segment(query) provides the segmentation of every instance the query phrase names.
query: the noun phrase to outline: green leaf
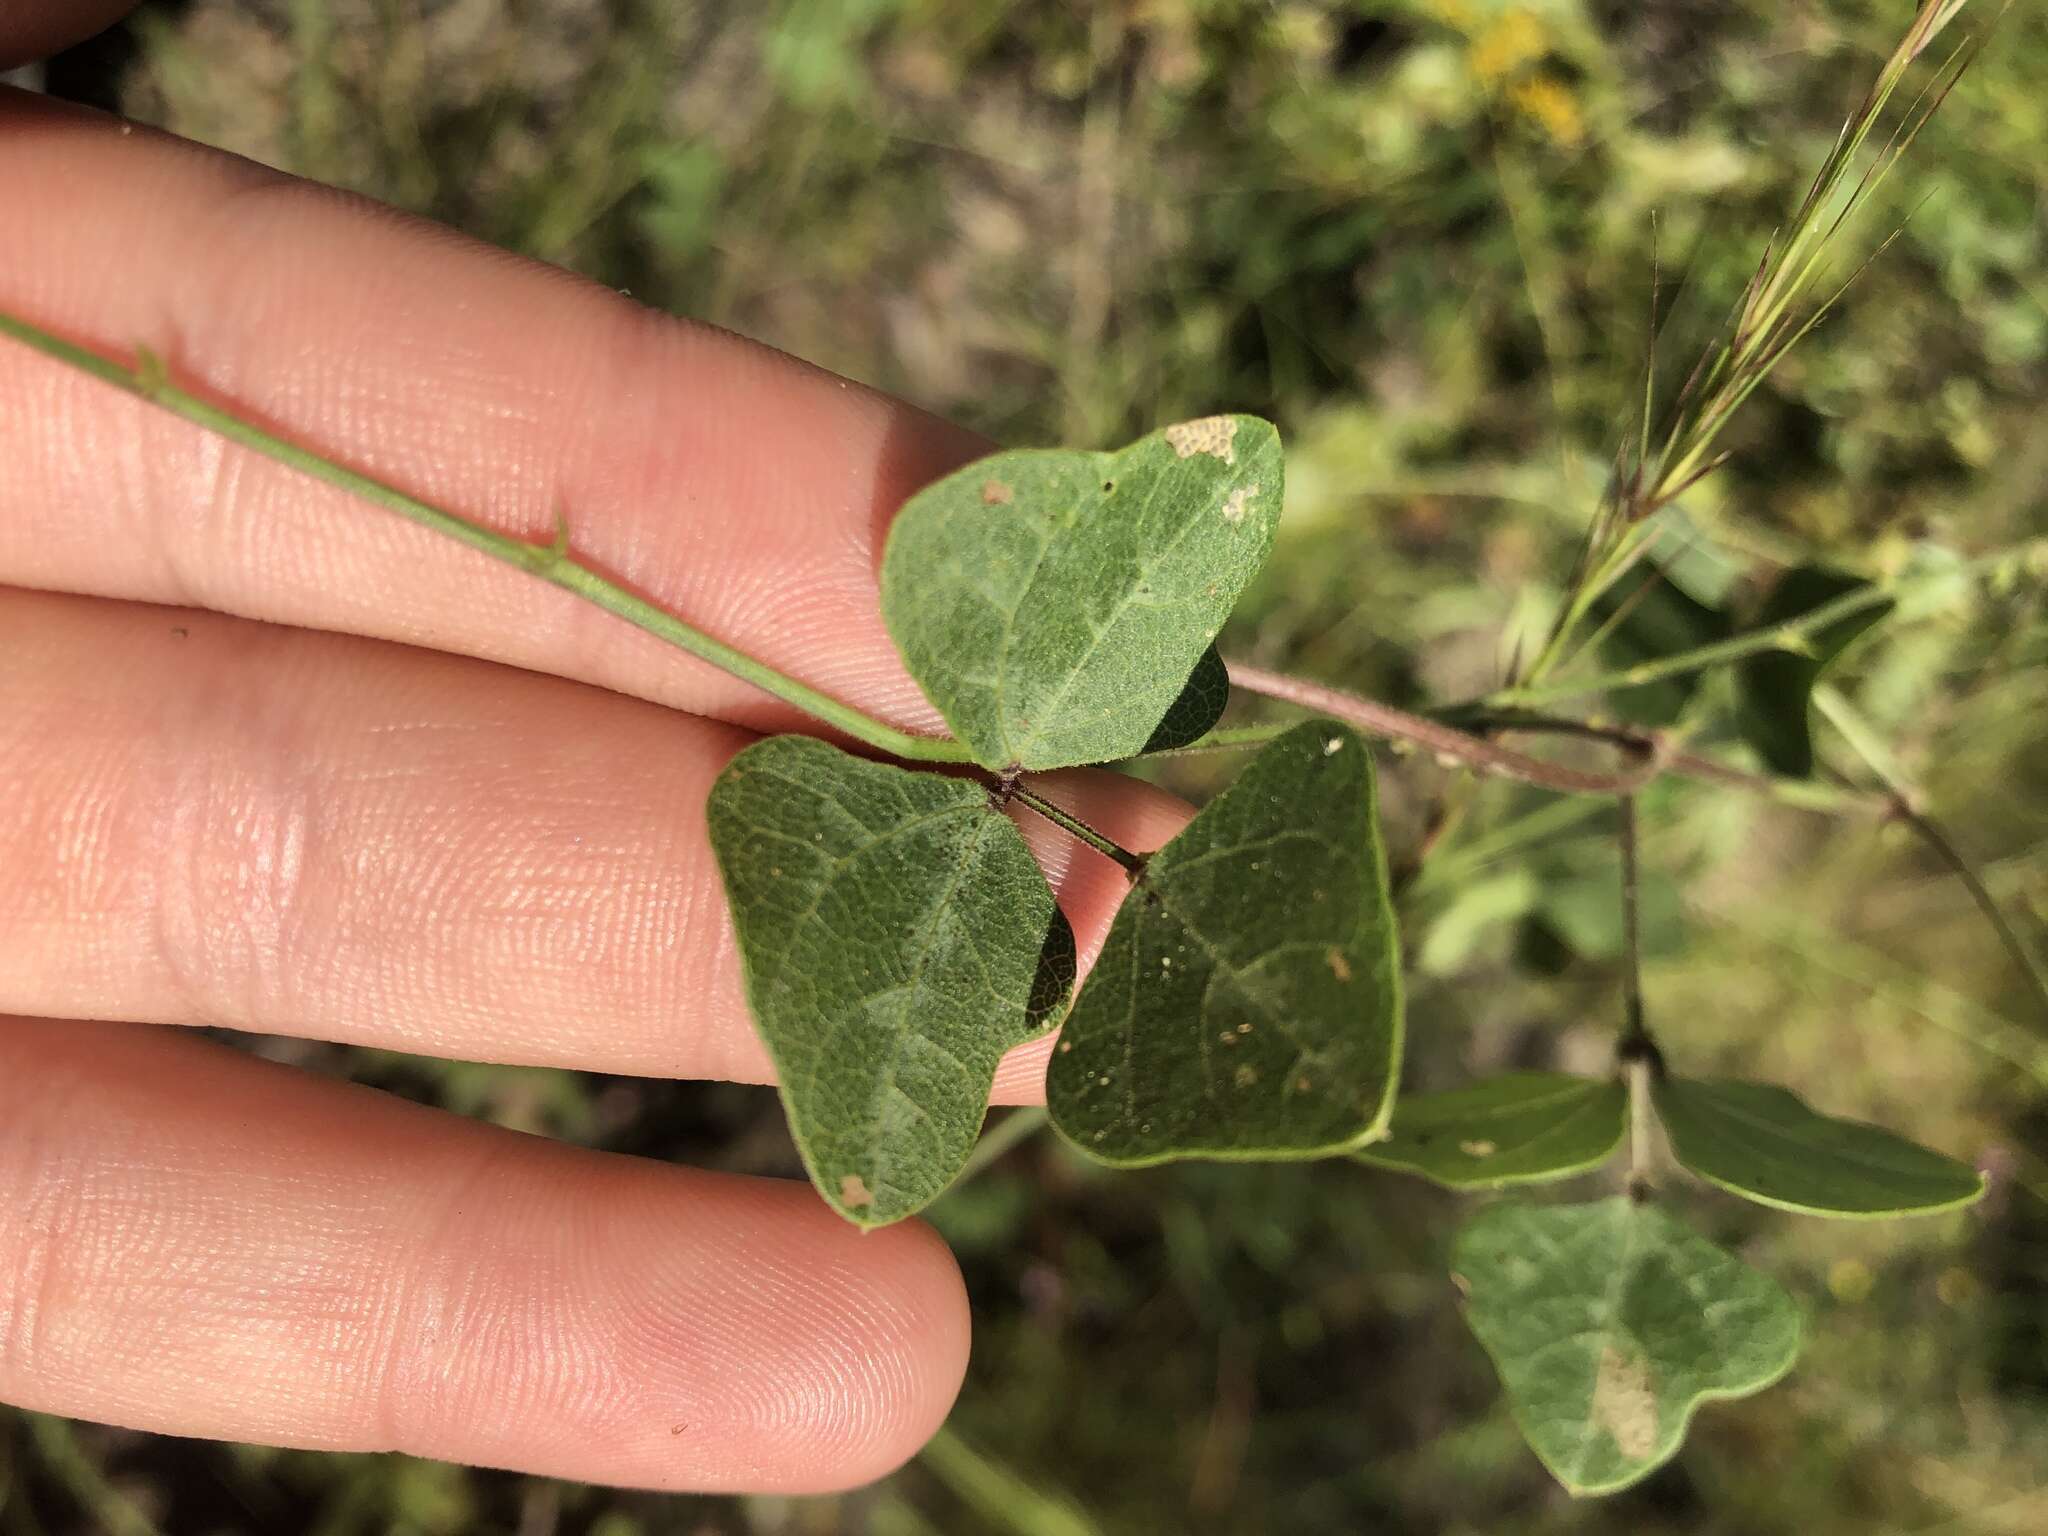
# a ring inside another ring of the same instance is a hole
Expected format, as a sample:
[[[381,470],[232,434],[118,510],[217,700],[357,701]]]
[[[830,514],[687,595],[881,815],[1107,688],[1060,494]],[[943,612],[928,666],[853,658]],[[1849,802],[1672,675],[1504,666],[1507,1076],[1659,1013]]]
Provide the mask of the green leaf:
[[[1473,1189],[1564,1178],[1598,1166],[1610,1157],[1624,1136],[1627,1092],[1618,1079],[1596,1080],[1556,1073],[1520,1073],[1501,1076],[1464,1088],[1435,1094],[1403,1097],[1396,1103],[1389,1138],[1353,1154],[1363,1163],[1421,1175],[1452,1188]]]
[[[1983,1193],[1984,1181],[1976,1170],[1869,1124],[1819,1115],[1792,1093],[1777,1086],[1733,1080],[1695,1080],[1667,1077],[1655,1085],[1654,1102],[1676,1159],[1690,1171],[1727,1190],[1763,1204],[1810,1214],[1839,1217],[1883,1217],[1937,1211],[1971,1203]]]
[[[1116,453],[1026,449],[992,455],[929,486],[908,501],[889,534],[881,575],[881,613],[909,669],[956,735],[985,767],[1043,769],[1129,758],[1147,748],[1268,550],[1281,505],[1283,461],[1273,426],[1250,416],[1219,416],[1165,428]]]
[[[1699,1401],[1753,1394],[1781,1377],[1796,1357],[1800,1330],[1797,1308],[1780,1285],[1693,1233],[1656,1206],[1620,1197],[1593,1204],[1538,1208],[1504,1203],[1483,1211],[1460,1232],[1453,1246],[1453,1275],[1466,1297],[1466,1319],[1495,1364],[1517,1421],[1533,1450],[1574,1494],[1606,1493],[1636,1481],[1674,1455]]]
[[[1312,721],[1276,739],[1166,847],[1155,854],[1122,906],[1053,1056],[1046,1093],[1053,1123],[1079,1150],[1106,1162],[1138,1166],[1187,1156],[1233,1159],[1312,1157],[1349,1149],[1378,1133],[1389,1111],[1401,1042],[1401,998],[1394,921],[1376,815],[1371,757],[1362,739],[1346,728]]]
[[[1592,613],[1605,628],[1601,649],[1610,666],[1620,669],[1651,662],[1727,638],[1732,630],[1727,614],[1690,596],[1654,563],[1642,559],[1592,605]],[[1660,728],[1675,722],[1699,685],[1701,675],[1692,673],[1657,680],[1608,694],[1608,703],[1620,717],[1642,726]]]
[[[1055,1022],[1074,979],[1074,938],[1017,829],[978,783],[866,761],[810,737],[780,736],[757,743],[735,756],[712,789],[706,816],[734,919],[748,1000],[774,1063],[795,1142],[818,1189],[845,1217],[864,1227],[884,1226],[917,1210],[947,1187],[973,1148],[1000,1056]]]
[[[1230,686],[1227,668],[1213,644],[1204,653],[1176,699],[1143,747],[1144,752],[1157,752],[1185,746],[1197,740],[1215,727],[1229,702]]]
[[[1850,615],[1807,636],[1807,651],[1773,650],[1746,658],[1736,667],[1742,733],[1773,771],[1789,777],[1810,777],[1814,766],[1809,711],[1812,692],[1822,673],[1859,635],[1885,617],[1893,607],[1889,601]],[[1777,583],[1756,617],[1759,629],[1796,620],[1825,604],[1870,585],[1860,579],[1819,566],[1801,566],[1790,571]]]

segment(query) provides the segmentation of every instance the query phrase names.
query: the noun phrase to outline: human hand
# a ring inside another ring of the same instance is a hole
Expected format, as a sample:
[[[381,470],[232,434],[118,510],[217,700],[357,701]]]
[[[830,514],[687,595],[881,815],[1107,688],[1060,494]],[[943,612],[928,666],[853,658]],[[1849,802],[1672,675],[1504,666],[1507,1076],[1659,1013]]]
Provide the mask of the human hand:
[[[809,1491],[870,1480],[915,1451],[951,1405],[968,1348],[965,1301],[951,1256],[916,1222],[862,1237],[798,1184],[738,1179],[570,1149],[292,1073],[162,1025],[220,1025],[462,1058],[766,1082],[702,820],[706,791],[725,760],[760,731],[805,727],[789,709],[554,590],[0,341],[0,1012],[0,1126],[0,1401],[160,1431],[344,1450],[381,1449],[645,1487]],[[149,346],[192,388],[257,412],[280,434],[515,534],[542,539],[566,511],[580,555],[722,639],[903,728],[938,729],[876,617],[878,536],[903,496],[983,446],[925,415],[728,336],[651,315],[605,290],[222,155],[25,94],[0,92],[0,305],[104,350]],[[1066,801],[1129,847],[1156,847],[1183,813],[1127,780],[1057,779]],[[1087,952],[1124,891],[1118,869],[1028,826]],[[44,3],[0,7],[0,65],[61,44],[122,7]],[[1038,1096],[1044,1044],[1005,1063],[998,1098]]]

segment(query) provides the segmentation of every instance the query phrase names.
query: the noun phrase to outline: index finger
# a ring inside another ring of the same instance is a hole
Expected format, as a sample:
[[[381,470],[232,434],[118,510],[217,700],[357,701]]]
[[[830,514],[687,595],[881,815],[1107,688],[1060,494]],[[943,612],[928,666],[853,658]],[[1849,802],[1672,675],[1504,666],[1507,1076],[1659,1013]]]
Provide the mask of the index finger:
[[[118,352],[148,345],[189,388],[232,403],[281,435],[514,536],[544,540],[566,514],[578,556],[700,629],[903,729],[936,730],[938,719],[904,672],[876,613],[876,554],[887,519],[909,491],[982,450],[981,441],[918,411],[733,336],[652,313],[606,289],[247,162],[22,95],[0,95],[0,178],[15,214],[0,229],[0,303],[46,327]],[[268,620],[407,641],[556,673],[759,729],[787,729],[800,720],[788,707],[533,579],[214,438],[17,346],[0,346],[0,583],[197,606]]]

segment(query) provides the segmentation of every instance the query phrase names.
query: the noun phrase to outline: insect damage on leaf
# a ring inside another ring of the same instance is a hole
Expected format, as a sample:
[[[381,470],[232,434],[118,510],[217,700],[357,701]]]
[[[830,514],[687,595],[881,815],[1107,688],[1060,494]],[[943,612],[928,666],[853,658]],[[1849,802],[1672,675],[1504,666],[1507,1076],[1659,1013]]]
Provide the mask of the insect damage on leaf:
[[[1199,454],[1206,454],[1220,459],[1227,464],[1235,462],[1235,438],[1239,420],[1231,416],[1213,416],[1175,424],[1164,429],[1165,436],[1177,455],[1184,459]]]
[[[1283,462],[1275,429],[1254,417],[1219,416],[1156,432],[1115,453],[1025,449],[998,454],[934,483],[909,500],[891,528],[881,571],[882,616],[911,673],[959,739],[985,768],[1038,770],[1118,760],[1198,737],[1220,711],[1228,681],[1210,646],[1245,587],[1269,553],[1283,496]]]
[[[1798,1351],[1799,1312],[1783,1287],[1692,1232],[1655,1205],[1623,1197],[1591,1204],[1540,1208],[1512,1204],[1491,1206],[1468,1223],[1453,1244],[1452,1273],[1465,1300],[1466,1319],[1495,1364],[1517,1420],[1537,1455],[1572,1493],[1607,1492],[1637,1481],[1675,1453],[1700,1402],[1753,1394],[1785,1374]]]
[[[1636,1461],[1647,1458],[1655,1449],[1658,1427],[1657,1405],[1647,1364],[1639,1354],[1627,1353],[1611,1344],[1602,1347],[1591,1403],[1591,1418],[1596,1426],[1608,1433],[1624,1456]]]

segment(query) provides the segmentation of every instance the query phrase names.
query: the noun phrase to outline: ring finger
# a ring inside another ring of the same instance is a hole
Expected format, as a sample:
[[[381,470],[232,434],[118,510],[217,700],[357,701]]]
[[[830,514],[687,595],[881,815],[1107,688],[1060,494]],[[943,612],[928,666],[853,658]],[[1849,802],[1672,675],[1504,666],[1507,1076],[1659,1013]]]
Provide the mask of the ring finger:
[[[768,1081],[769,1065],[748,1016],[702,810],[712,780],[748,733],[572,682],[441,653],[193,611],[0,589],[0,779],[10,786],[0,808],[0,1012],[239,1027],[455,1057],[667,1076]],[[1086,951],[1094,947],[1127,886],[1121,870],[1036,823],[1026,823]],[[1071,775],[1053,791],[1130,847],[1156,847],[1185,815],[1176,802],[1125,779]],[[997,1095],[1028,1100],[1039,1092],[1043,1044],[1006,1062]]]

